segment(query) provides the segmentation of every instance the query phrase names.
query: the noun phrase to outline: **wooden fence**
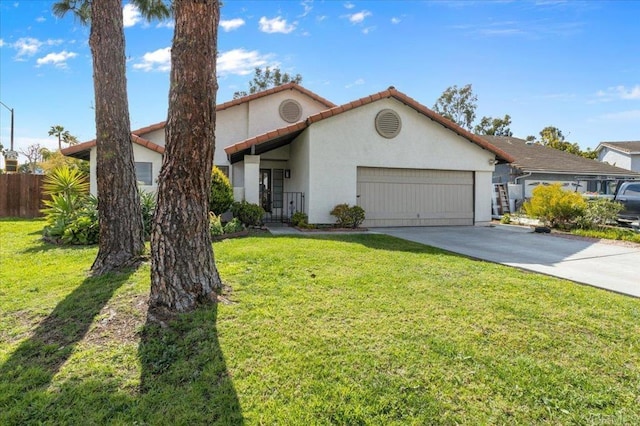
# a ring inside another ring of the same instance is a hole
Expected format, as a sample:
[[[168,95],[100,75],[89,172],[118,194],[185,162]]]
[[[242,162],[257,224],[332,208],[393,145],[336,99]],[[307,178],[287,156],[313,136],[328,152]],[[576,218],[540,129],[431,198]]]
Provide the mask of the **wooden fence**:
[[[41,216],[40,209],[44,207],[42,203],[43,196],[42,189],[43,175],[36,175],[19,173],[17,174],[0,174],[0,217],[9,217],[32,218]]]

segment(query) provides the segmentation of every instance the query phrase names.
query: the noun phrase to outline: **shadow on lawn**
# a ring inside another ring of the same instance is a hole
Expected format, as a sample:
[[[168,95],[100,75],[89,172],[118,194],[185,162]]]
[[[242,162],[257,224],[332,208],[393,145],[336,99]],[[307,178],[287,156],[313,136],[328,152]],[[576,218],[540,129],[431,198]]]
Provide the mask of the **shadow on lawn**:
[[[168,424],[174,421],[179,424],[209,424],[242,425],[243,420],[239,402],[220,347],[217,335],[217,305],[211,305],[181,316],[161,328],[148,320],[142,329],[137,353],[141,367],[140,387],[123,382],[121,376],[109,372],[120,368],[121,356],[128,354],[136,355],[135,349],[113,352],[115,357],[102,366],[100,357],[94,357],[91,351],[100,351],[100,344],[76,355],[87,359],[75,359],[71,375],[54,381],[55,376],[70,358],[91,327],[95,318],[134,271],[87,278],[54,309],[35,329],[31,337],[22,342],[0,367],[0,424],[58,423],[75,424],[102,424],[115,421],[125,424]],[[119,343],[117,339],[107,338],[105,350],[112,351],[111,345]]]
[[[180,423],[234,425],[244,425],[240,404],[219,343],[217,327],[217,304],[211,304],[191,313],[182,315],[162,327],[148,317],[141,337],[138,354],[142,365],[140,390],[142,394],[140,403],[142,411],[164,413],[150,423],[164,423],[167,419],[166,415]],[[188,407],[187,414],[184,407]]]
[[[10,408],[4,404],[17,405],[28,404],[28,398],[33,397],[32,392],[46,389],[56,374],[72,354],[77,343],[83,339],[95,317],[122,284],[126,282],[134,270],[118,274],[108,274],[101,277],[89,277],[61,302],[55,308],[37,327],[30,338],[21,343],[18,347],[0,367],[0,384],[3,390],[0,399],[0,409]]]

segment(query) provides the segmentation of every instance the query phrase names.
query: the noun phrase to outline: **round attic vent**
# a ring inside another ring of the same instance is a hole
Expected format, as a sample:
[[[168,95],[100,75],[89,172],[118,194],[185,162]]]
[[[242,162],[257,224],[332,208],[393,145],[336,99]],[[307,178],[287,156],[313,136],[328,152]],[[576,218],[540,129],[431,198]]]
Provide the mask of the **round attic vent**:
[[[394,111],[390,109],[384,109],[379,112],[376,116],[375,121],[375,126],[378,133],[382,136],[389,139],[393,138],[398,135],[401,129],[401,120],[399,115]]]
[[[292,123],[297,122],[300,118],[302,114],[302,108],[300,104],[296,101],[292,99],[288,99],[283,101],[280,105],[279,109],[279,113],[282,119],[287,122]]]

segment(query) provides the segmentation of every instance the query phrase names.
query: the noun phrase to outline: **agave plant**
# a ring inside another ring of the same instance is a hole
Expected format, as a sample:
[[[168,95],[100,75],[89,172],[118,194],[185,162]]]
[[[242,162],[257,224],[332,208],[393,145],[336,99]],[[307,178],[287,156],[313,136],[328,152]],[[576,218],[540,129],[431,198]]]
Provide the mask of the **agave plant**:
[[[89,184],[84,173],[77,169],[73,169],[68,167],[61,167],[56,169],[45,177],[43,185],[44,193],[49,195],[58,194],[66,197],[72,195],[82,196],[88,193],[89,189]]]

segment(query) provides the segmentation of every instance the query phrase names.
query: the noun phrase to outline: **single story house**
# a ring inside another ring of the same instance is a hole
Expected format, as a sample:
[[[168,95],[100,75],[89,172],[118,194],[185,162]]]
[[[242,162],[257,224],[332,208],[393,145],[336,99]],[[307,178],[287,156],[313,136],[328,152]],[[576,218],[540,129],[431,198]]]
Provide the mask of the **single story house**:
[[[628,141],[624,142],[601,142],[595,150],[598,156],[598,160],[618,167],[640,173],[640,141]]]
[[[531,197],[533,189],[537,186],[559,183],[568,189],[583,193],[588,192],[607,194],[611,192],[610,184],[619,179],[639,178],[640,174],[611,165],[514,137],[494,136],[482,136],[483,139],[510,155],[514,160],[510,162],[501,162],[496,165],[493,177],[493,184],[508,184],[510,199],[521,200]]]
[[[267,219],[278,220],[288,218],[295,210],[308,213],[309,223],[322,224],[336,222],[329,212],[338,204],[360,205],[366,212],[365,226],[421,226],[486,224],[491,220],[492,175],[495,163],[513,161],[512,156],[485,139],[465,130],[392,87],[378,93],[338,106],[293,82],[218,105],[214,164],[229,175],[236,199],[261,204],[269,214]],[[136,170],[143,189],[154,190],[164,151],[164,122],[132,131]],[[64,155],[91,160],[91,190],[95,194],[95,140],[63,149]]]

